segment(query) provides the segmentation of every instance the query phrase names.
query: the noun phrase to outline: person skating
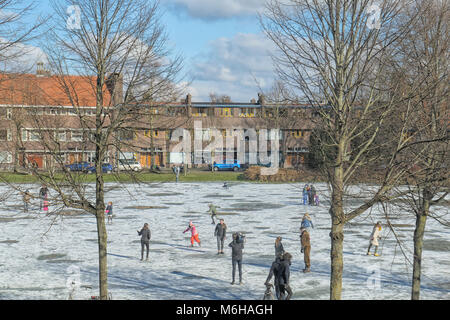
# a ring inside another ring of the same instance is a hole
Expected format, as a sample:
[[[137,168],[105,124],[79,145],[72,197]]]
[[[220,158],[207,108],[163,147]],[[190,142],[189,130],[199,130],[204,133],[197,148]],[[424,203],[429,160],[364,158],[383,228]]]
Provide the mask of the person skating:
[[[224,254],[223,249],[224,245],[224,241],[226,237],[226,233],[227,227],[225,223],[224,224],[224,219],[220,219],[218,224],[216,226],[214,234],[216,236],[217,240],[218,253],[216,254]]]
[[[112,225],[113,213],[113,207],[112,202],[108,202],[108,204],[105,210],[105,212],[107,215],[107,219],[108,223],[111,223]]]
[[[23,193],[24,212],[27,213],[29,209],[30,199],[31,201],[31,195],[28,189]]]
[[[199,245],[201,248],[201,242],[199,238],[199,235],[195,226],[190,220],[188,228],[182,233],[186,233],[187,231],[191,231],[191,239],[190,237],[191,247],[195,246],[194,245],[194,241],[196,241]]]
[[[303,197],[303,205],[307,205],[308,201],[308,188],[309,188],[308,184],[306,184],[303,189],[302,195]]]
[[[284,250],[282,242],[282,237],[278,236],[275,241],[275,257],[280,257],[284,254]]]
[[[43,184],[39,191],[40,205],[40,210],[42,210],[43,204],[43,203],[48,196],[48,189],[46,185],[44,184]]]
[[[288,297],[287,295],[286,300],[290,299],[292,295],[292,291],[289,285],[291,260],[292,256],[286,251],[283,255],[277,256],[272,264],[269,273],[264,285],[268,286],[273,276],[274,278],[275,295],[278,300],[284,300],[286,291],[288,292]]]
[[[217,208],[215,205],[211,204],[208,204],[209,208],[208,213],[210,214],[212,221],[211,225],[212,224],[215,224],[215,220],[214,219],[217,215]]]
[[[310,237],[309,233],[307,229],[302,227],[301,229],[300,227],[301,236],[300,234],[301,242],[301,253],[305,254],[304,255],[304,257],[305,269],[302,271],[305,273],[310,272],[310,265],[311,267],[310,260],[310,252],[311,248],[310,241]]]
[[[238,266],[239,278],[239,283],[241,286],[242,282],[242,261],[243,255],[244,241],[243,237],[240,237],[238,233],[234,233],[233,236],[233,241],[228,246],[232,248],[232,280],[231,284],[234,285],[235,281],[236,264]]]
[[[309,201],[310,201],[310,205],[314,206],[315,204],[316,189],[315,189],[314,185],[311,185],[310,187],[310,191],[311,195]]]
[[[145,223],[142,229],[137,231],[139,236],[141,236],[141,261],[143,261],[144,253],[144,248],[146,248],[146,260],[150,259],[149,258],[149,245],[151,237],[151,231],[150,231],[148,223]]]
[[[367,255],[371,255],[371,252],[370,252],[372,245],[375,246],[374,255],[375,256],[379,256],[379,254],[377,252],[379,244],[378,241],[381,237],[380,234],[382,229],[380,220],[378,221],[373,228],[370,238],[370,241],[369,246],[367,251]]]

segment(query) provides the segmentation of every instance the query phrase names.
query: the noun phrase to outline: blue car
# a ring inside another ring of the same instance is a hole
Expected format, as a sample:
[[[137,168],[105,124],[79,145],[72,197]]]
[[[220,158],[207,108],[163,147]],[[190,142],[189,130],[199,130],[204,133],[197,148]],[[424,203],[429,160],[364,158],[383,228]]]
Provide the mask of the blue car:
[[[107,163],[103,163],[102,166],[102,172],[105,173],[111,173],[113,170],[113,166],[111,164]],[[95,173],[96,171],[96,167],[94,166],[90,166],[87,170],[88,173]]]
[[[215,171],[224,170],[229,170],[238,171],[241,167],[240,163],[238,160],[234,160],[234,162],[232,163],[218,163],[214,162],[213,166],[213,170]]]
[[[86,162],[76,162],[78,163],[74,163],[64,166],[70,171],[86,171],[91,165],[90,163]]]

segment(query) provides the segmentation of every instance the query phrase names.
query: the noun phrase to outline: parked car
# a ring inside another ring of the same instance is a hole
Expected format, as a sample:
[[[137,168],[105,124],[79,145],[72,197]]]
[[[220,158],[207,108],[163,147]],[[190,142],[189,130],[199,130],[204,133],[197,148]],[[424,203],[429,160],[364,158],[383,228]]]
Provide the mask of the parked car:
[[[137,161],[133,159],[119,159],[118,164],[118,165],[116,168],[116,170],[121,171],[127,171],[131,170],[136,172],[142,170],[142,168],[141,164]]]
[[[215,171],[224,170],[229,170],[238,171],[241,167],[240,163],[238,160],[234,160],[234,162],[232,163],[218,163],[214,162],[213,166],[213,170]]]
[[[76,162],[78,163],[74,163],[64,166],[70,171],[85,171],[92,165],[88,162]]]
[[[113,170],[113,166],[111,164],[107,163],[103,163],[102,166],[102,172],[105,173],[111,173]],[[95,173],[96,171],[96,167],[94,166],[90,166],[92,167],[87,168],[87,172],[90,173]]]

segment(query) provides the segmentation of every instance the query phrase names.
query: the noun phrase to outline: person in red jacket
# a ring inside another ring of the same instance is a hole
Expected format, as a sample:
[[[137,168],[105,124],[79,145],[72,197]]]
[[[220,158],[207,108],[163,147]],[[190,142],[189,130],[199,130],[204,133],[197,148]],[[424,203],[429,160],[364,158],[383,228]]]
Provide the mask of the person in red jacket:
[[[186,233],[187,231],[191,231],[191,247],[195,246],[194,245],[194,240],[198,243],[201,248],[201,242],[199,238],[199,235],[194,224],[193,225],[192,221],[190,222],[188,228],[182,233]]]

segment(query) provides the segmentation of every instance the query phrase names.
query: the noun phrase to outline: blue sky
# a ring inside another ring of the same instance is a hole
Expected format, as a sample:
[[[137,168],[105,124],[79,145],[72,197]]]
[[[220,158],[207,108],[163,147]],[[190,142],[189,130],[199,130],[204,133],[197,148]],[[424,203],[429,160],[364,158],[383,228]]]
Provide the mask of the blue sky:
[[[174,50],[182,55],[185,60],[185,70],[193,81],[187,91],[192,94],[194,101],[209,101],[209,93],[223,94],[231,96],[232,101],[241,102],[249,102],[252,98],[256,98],[260,89],[267,90],[273,83],[273,70],[269,53],[274,47],[262,34],[257,18],[257,11],[263,8],[264,0],[160,0],[160,7],[163,13],[163,22],[169,37],[170,43]],[[40,0],[36,9],[36,13],[51,13],[50,0]]]

